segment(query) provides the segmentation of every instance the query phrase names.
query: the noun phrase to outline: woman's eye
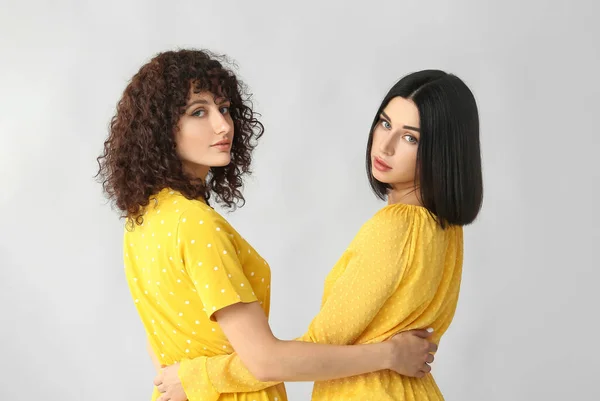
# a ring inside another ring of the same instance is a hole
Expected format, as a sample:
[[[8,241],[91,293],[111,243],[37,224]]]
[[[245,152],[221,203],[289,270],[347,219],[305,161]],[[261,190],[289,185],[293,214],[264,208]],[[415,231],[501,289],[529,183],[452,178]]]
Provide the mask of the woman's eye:
[[[201,117],[204,116],[205,112],[205,110],[201,109],[197,110],[192,113],[192,117],[193,116]]]
[[[390,129],[392,128],[390,123],[388,121],[384,120],[383,119],[381,123],[384,128],[389,130]]]
[[[226,114],[229,113],[230,109],[230,106],[223,106],[225,107],[221,107],[220,110],[222,114]]]
[[[416,143],[418,142],[416,138],[414,136],[410,135],[405,135],[404,137],[406,141],[410,142],[411,143]]]

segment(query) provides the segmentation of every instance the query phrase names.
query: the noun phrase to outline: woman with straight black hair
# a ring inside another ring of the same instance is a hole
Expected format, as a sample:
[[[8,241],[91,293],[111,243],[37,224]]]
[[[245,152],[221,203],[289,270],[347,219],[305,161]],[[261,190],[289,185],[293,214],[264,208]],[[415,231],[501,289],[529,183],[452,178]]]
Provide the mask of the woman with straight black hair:
[[[479,136],[479,122],[476,102],[470,89],[456,76],[437,70],[424,70],[406,76],[392,87],[384,99],[373,121],[367,147],[366,164],[369,181],[374,192],[380,199],[386,200],[391,191],[393,196],[398,192],[393,190],[394,179],[385,174],[385,169],[373,169],[375,162],[372,152],[374,133],[380,124],[389,125],[389,118],[385,118],[385,109],[394,98],[402,98],[408,101],[407,107],[418,114],[420,126],[416,131],[426,133],[416,138],[407,130],[412,137],[405,136],[409,141],[417,140],[414,183],[408,186],[417,192],[418,198],[413,201],[429,210],[444,228],[447,224],[466,225],[474,221],[481,208],[483,193]]]
[[[433,333],[429,340],[437,344],[450,325],[456,309],[460,287],[463,257],[463,226],[473,222],[481,209],[483,193],[480,150],[478,109],[472,92],[457,76],[437,70],[425,70],[408,75],[395,84],[384,98],[374,118],[369,135],[366,156],[367,175],[374,193],[388,203],[363,225],[326,280],[321,309],[300,341],[339,345],[379,343],[399,333],[415,329],[432,328]],[[443,397],[428,369],[422,374],[410,378],[387,369],[343,379],[315,382],[312,400],[440,401]],[[247,357],[236,353],[183,362],[182,369],[167,367],[154,381],[166,392],[181,385],[180,378],[190,392],[219,393],[254,391],[276,383],[257,381],[244,367],[243,359],[250,363]],[[240,338],[249,335],[240,326]],[[425,362],[431,362],[434,356],[430,355]]]

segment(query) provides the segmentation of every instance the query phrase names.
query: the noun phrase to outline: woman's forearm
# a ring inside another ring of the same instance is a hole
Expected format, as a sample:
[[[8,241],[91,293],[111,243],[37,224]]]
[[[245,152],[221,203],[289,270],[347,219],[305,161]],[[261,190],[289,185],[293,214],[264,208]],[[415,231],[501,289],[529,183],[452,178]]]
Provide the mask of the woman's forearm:
[[[390,368],[394,349],[394,343],[384,343],[365,345],[338,345],[320,344],[298,341],[284,341],[278,339],[273,335],[263,310],[257,302],[246,304],[238,303],[218,311],[216,317],[225,334],[249,371],[258,379],[265,382],[280,381],[319,381],[337,379]]]
[[[376,344],[347,346],[318,344],[296,341],[287,341],[277,340],[262,353],[261,361],[255,365],[257,378],[263,381],[318,381],[338,379],[372,372],[390,368],[393,343],[386,342]]]

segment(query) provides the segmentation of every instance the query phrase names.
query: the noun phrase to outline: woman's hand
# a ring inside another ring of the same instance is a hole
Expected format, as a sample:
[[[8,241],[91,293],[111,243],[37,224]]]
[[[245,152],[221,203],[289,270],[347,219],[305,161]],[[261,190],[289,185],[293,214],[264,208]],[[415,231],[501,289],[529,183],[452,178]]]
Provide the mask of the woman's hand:
[[[156,401],[187,401],[187,396],[184,390],[178,375],[179,363],[175,363],[175,364],[162,368],[154,380],[154,384],[162,395]]]
[[[427,330],[414,330],[400,333],[391,338],[389,341],[392,345],[392,356],[390,364],[390,369],[400,374],[405,376],[421,378],[431,371],[429,364],[434,361],[434,356],[430,353],[436,352],[438,348],[436,344],[432,343],[427,340],[433,330],[429,329],[431,332]]]

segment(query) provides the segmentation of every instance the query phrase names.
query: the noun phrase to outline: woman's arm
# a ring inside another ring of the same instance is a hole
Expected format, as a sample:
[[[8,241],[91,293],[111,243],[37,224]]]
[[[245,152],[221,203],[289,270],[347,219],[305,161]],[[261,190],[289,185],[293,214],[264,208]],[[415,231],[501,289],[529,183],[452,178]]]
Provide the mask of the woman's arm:
[[[310,343],[295,341],[281,341],[273,335],[264,312],[257,303],[244,304],[238,303],[217,312],[216,319],[243,363],[254,376],[261,381],[317,381],[337,379],[387,369],[398,368],[394,364],[394,343],[388,342],[369,345],[343,346]]]
[[[230,340],[237,349],[241,349],[246,358],[257,358],[249,363],[255,375],[247,368],[238,353],[208,357],[200,357],[167,367],[156,377],[154,383],[163,394],[159,400],[183,401],[187,399],[191,401],[213,401],[218,399],[221,393],[249,392],[258,391],[277,384],[287,377],[291,377],[288,381],[308,380],[313,375],[320,378],[344,377],[363,370],[370,371],[371,366],[386,366],[386,358],[397,372],[408,376],[421,377],[431,369],[426,363],[433,363],[433,356],[429,353],[437,351],[437,345],[427,342],[430,332],[423,330],[414,330],[401,333],[395,336],[388,343],[354,346],[337,346],[321,345],[298,342],[282,341],[273,336],[261,309],[251,304],[238,304],[240,308],[225,308],[219,320],[225,332],[235,331]],[[389,354],[378,352],[376,348],[390,346]],[[344,361],[357,366],[348,368],[344,365]],[[255,333],[252,338],[248,338],[242,333]],[[258,376],[263,380],[277,380],[269,382],[259,380],[254,376]]]
[[[433,362],[433,356],[429,353],[437,351],[437,346],[426,341],[431,332],[423,330],[414,330],[398,334],[388,342],[367,345],[339,346],[280,340],[273,336],[263,311],[256,303],[246,304],[239,303],[224,309],[217,316],[218,321],[237,353],[210,357],[200,357],[167,367],[156,378],[154,383],[163,394],[159,400],[183,401],[216,400],[221,393],[247,392],[258,391],[284,381],[306,381],[335,379],[390,368],[401,374],[420,378],[431,369],[427,363]]]

